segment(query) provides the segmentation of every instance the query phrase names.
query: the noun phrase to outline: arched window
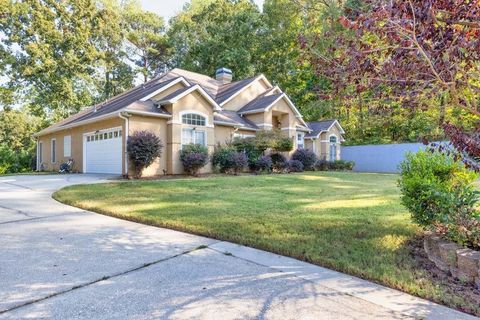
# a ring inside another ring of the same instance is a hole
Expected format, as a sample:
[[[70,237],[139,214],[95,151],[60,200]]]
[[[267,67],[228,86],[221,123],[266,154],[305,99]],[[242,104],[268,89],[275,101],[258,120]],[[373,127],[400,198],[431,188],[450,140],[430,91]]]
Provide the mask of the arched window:
[[[198,126],[205,126],[206,124],[206,118],[200,115],[192,113],[182,114],[182,123],[184,124]]]
[[[337,143],[337,137],[333,135],[331,137],[330,135],[329,141],[330,139],[330,143]]]
[[[185,125],[182,129],[182,145],[194,144],[207,145],[206,132],[204,128],[197,128],[206,126],[207,122],[205,117],[199,114],[193,113],[186,113],[181,115],[182,119],[182,124]]]

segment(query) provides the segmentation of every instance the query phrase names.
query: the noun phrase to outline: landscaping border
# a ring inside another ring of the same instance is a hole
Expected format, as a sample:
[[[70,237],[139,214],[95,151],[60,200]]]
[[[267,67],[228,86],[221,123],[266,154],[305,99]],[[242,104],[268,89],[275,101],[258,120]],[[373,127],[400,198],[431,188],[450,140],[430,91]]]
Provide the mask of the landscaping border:
[[[429,260],[433,262],[437,267],[443,271],[450,272],[453,277],[463,282],[473,284],[480,290],[480,251],[473,250],[459,245],[453,242],[446,240],[439,235],[434,233],[428,233],[424,239],[424,248],[427,254]]]

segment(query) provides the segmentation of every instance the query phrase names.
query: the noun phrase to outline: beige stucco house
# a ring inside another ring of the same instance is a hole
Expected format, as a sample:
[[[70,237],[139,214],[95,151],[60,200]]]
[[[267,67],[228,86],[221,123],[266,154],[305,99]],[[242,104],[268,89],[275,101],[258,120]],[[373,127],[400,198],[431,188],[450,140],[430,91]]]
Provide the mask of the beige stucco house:
[[[37,166],[39,170],[58,170],[61,163],[71,158],[75,161],[75,171],[87,173],[108,173],[125,175],[131,173],[126,152],[127,136],[135,131],[148,130],[159,136],[164,144],[161,157],[142,173],[146,176],[169,174],[180,174],[184,171],[178,155],[183,145],[193,143],[206,145],[211,153],[216,144],[223,143],[237,137],[246,137],[253,136],[260,130],[280,129],[293,139],[295,148],[310,148],[321,158],[331,160],[340,159],[340,147],[343,131],[338,121],[334,120],[306,123],[298,110],[286,94],[279,87],[273,85],[262,75],[231,83],[232,75],[230,70],[223,68],[217,71],[214,78],[180,69],[174,69],[105,102],[86,109],[37,133]],[[202,172],[211,172],[211,166],[206,166]]]

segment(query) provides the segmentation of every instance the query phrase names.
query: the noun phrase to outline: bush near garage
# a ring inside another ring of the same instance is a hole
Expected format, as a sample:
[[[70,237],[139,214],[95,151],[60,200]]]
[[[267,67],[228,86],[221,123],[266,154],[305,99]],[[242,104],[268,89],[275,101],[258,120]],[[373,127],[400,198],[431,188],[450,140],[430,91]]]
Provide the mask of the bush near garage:
[[[140,178],[143,170],[152,164],[155,160],[161,156],[163,145],[159,137],[153,133],[148,131],[135,131],[128,137],[127,144],[127,150],[130,162],[133,166],[134,172],[134,178]]]

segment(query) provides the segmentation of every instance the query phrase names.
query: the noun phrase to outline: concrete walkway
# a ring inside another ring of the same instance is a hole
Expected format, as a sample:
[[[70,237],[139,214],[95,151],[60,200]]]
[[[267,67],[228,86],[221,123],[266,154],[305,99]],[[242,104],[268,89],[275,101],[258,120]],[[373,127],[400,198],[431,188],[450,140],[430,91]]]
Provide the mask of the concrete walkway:
[[[60,204],[51,198],[51,193],[57,189],[71,184],[100,182],[109,177],[98,175],[45,175],[41,176],[16,176],[0,178],[0,319],[410,319],[477,319],[448,308],[356,278],[296,260],[233,244],[165,229],[146,226],[101,215]]]

